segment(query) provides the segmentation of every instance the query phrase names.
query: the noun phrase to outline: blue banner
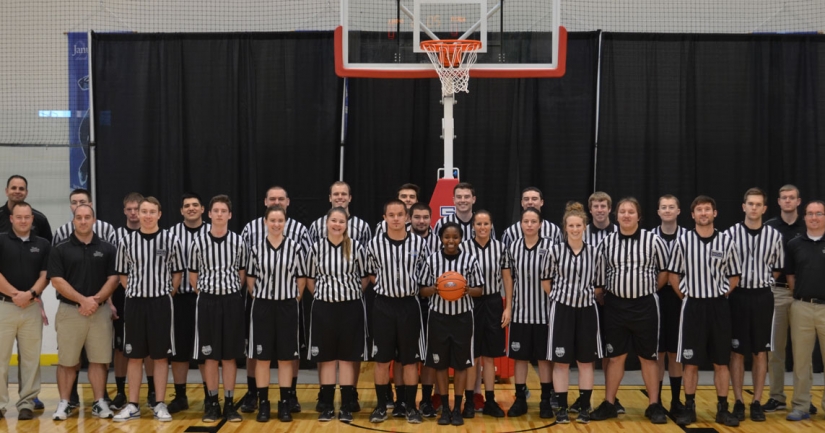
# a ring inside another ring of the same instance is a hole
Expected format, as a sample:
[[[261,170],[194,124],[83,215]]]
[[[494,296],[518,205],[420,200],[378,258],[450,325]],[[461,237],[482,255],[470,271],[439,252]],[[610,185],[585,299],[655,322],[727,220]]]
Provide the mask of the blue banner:
[[[90,135],[89,90],[90,83],[89,76],[89,51],[87,33],[83,32],[69,32],[68,37],[68,73],[69,95],[69,137],[70,189],[80,188],[89,189],[89,173],[90,169],[89,152]]]

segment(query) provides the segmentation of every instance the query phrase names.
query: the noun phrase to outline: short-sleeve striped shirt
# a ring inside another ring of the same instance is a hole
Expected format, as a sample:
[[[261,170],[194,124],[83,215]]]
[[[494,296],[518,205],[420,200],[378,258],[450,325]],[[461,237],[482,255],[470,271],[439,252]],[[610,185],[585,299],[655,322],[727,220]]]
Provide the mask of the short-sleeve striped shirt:
[[[209,233],[198,237],[193,241],[189,255],[189,271],[198,274],[197,283],[197,289],[201,292],[216,295],[229,295],[239,292],[243,286],[238,272],[245,269],[248,263],[248,248],[241,236],[229,230],[226,235],[218,238]]]
[[[349,215],[347,222],[347,232],[350,238],[356,241],[362,246],[366,246],[372,237],[369,225],[363,220],[355,216]],[[323,239],[326,239],[328,234],[327,223],[327,217],[326,215],[312,222],[307,231],[308,245],[314,245]]]
[[[472,218],[466,222],[462,221],[456,214],[451,214],[438,220],[433,228],[434,233],[437,235],[441,227],[448,222],[453,222],[459,225],[462,229],[462,241],[466,241],[475,237],[475,232],[472,223]],[[495,239],[495,229],[493,224],[490,234],[491,238]]]
[[[255,298],[278,300],[295,299],[298,295],[297,279],[306,276],[305,261],[301,246],[292,239],[284,237],[278,248],[274,248],[268,239],[264,238],[263,242],[251,248],[249,264],[247,268],[247,275],[256,279],[253,291]]]
[[[773,272],[781,271],[784,266],[784,251],[781,233],[773,227],[765,225],[756,230],[749,229],[744,223],[738,223],[724,232],[733,239],[733,241],[741,260],[742,272],[738,288],[750,289],[769,288],[774,284]]]
[[[98,235],[99,238],[116,246],[116,231],[112,225],[104,221],[97,219],[93,226],[93,232]],[[60,227],[56,231],[52,240],[52,245],[54,246],[70,237],[70,236],[74,231],[73,221],[70,221]]]
[[[203,222],[200,226],[194,229],[188,227],[182,222],[170,227],[170,232],[176,236],[181,241],[183,261],[186,268],[183,273],[181,284],[177,292],[182,294],[195,293],[189,280],[189,273],[188,269],[189,259],[189,255],[193,241],[198,237],[209,232],[211,225]]]
[[[559,244],[553,245],[550,251],[550,270],[552,286],[551,285],[550,299],[568,306],[579,308],[591,306],[594,302],[595,287],[601,284],[599,279],[602,272],[603,262],[596,248],[583,242],[583,249],[576,255],[567,242]]]
[[[131,229],[127,227],[120,227],[115,229],[115,233],[113,237],[114,240],[113,245],[118,246],[120,241],[123,237],[128,235],[134,232],[139,231],[139,229]]]
[[[667,234],[663,232],[661,226],[657,226],[650,231],[662,238],[665,242],[667,246],[668,254],[668,261],[669,259],[674,245],[676,240],[686,233],[688,230],[681,226],[677,226],[676,231],[672,234]]]
[[[362,299],[361,279],[367,275],[366,270],[367,259],[364,250],[358,241],[351,240],[349,259],[344,258],[343,242],[337,245],[332,244],[326,236],[321,241],[313,245],[306,259],[307,269],[307,277],[314,280],[314,295],[315,299],[327,302],[341,302]]]
[[[433,228],[428,228],[428,235],[425,237],[418,235],[425,240],[431,253],[434,253],[441,250],[442,246],[440,238],[437,235],[432,229]],[[411,233],[415,233],[412,230]]]
[[[368,260],[367,273],[375,276],[375,294],[396,298],[418,295],[419,289],[417,278],[421,268],[425,265],[426,259],[430,256],[430,252],[423,238],[407,232],[404,239],[398,241],[390,239],[385,233],[373,238],[366,247],[366,253]]]
[[[427,260],[418,277],[419,283],[423,287],[435,286],[439,276],[448,271],[459,272],[467,282],[467,288],[476,287],[483,287],[484,279],[477,261],[473,255],[459,248],[459,254],[451,256],[444,254],[443,250],[432,254]],[[474,303],[468,291],[463,297],[454,301],[447,301],[436,293],[430,297],[429,310],[448,315],[457,315],[473,310]]]
[[[173,291],[172,274],[182,272],[184,268],[182,250],[179,239],[167,230],[160,230],[151,234],[144,234],[137,230],[124,235],[119,241],[116,265],[116,270],[119,274],[127,276],[126,297],[132,297],[149,298],[167,295]]]
[[[547,220],[542,220],[539,236],[551,239],[555,243],[561,243],[563,240],[563,235],[561,230],[558,226]],[[521,222],[519,221],[507,228],[503,234],[501,240],[505,247],[509,247],[510,244],[524,235],[521,226]]]
[[[475,239],[463,242],[460,246],[463,251],[467,251],[475,257],[479,264],[482,273],[484,277],[484,284],[483,295],[487,295],[498,294],[503,296],[504,290],[502,271],[511,267],[509,254],[503,243],[491,238],[483,248]]]
[[[268,229],[264,218],[260,217],[246,224],[240,235],[250,247],[260,245],[266,238],[268,233]],[[287,218],[283,231],[283,235],[288,238],[301,245],[303,253],[307,252],[311,245],[306,235],[307,231],[306,227],[299,222],[291,218]]]
[[[739,256],[733,244],[733,240],[727,235],[714,230],[714,234],[708,238],[703,238],[698,235],[695,230],[691,230],[676,241],[667,271],[681,275],[680,291],[687,296],[697,298],[713,298],[727,294],[730,290],[729,277],[741,275],[741,265]]]
[[[609,235],[618,231],[619,229],[615,223],[611,223],[603,229],[599,229],[592,222],[587,225],[585,234],[584,239],[585,242],[597,248],[601,242]]]
[[[547,238],[539,238],[538,242],[531,248],[526,247],[525,238],[521,238],[510,244],[509,251],[511,259],[511,272],[514,280],[512,319],[514,323],[531,324],[548,324],[548,295],[543,291],[541,281],[550,280],[550,251],[553,245],[552,240]]]
[[[597,248],[604,263],[604,275],[603,282],[607,290],[618,297],[634,299],[658,292],[658,273],[667,269],[668,254],[667,246],[662,238],[646,230],[639,228],[633,235],[626,236],[619,232],[608,235]]]
[[[387,221],[383,220],[376,224],[375,231],[373,235],[373,238],[379,237],[381,235],[387,232]],[[409,221],[405,223],[405,227],[406,231],[410,232],[411,230],[411,224]]]

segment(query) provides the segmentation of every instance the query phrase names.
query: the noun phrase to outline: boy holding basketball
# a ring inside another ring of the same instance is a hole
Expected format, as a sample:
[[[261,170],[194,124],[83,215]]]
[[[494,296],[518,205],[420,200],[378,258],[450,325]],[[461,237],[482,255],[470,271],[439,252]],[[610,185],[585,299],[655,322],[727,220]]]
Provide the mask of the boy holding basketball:
[[[437,372],[436,378],[439,389],[444,393],[448,393],[448,368],[454,368],[454,403],[452,412],[449,407],[449,394],[441,395],[443,409],[438,425],[464,425],[461,409],[461,405],[466,385],[467,369],[473,367],[473,302],[471,298],[481,296],[484,281],[477,261],[473,255],[458,248],[463,236],[461,227],[453,222],[449,222],[440,227],[439,235],[444,246],[442,250],[431,255],[419,274],[420,292],[422,296],[431,297],[427,336],[428,340],[425,365],[434,368]],[[458,276],[448,278],[441,276],[450,271],[460,274],[464,281]],[[441,295],[435,296],[440,291]]]

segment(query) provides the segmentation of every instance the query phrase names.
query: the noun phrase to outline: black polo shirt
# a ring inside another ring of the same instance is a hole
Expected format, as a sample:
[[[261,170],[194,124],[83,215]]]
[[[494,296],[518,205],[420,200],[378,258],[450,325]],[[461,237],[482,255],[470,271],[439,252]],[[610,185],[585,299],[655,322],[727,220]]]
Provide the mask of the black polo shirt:
[[[46,271],[48,266],[48,259],[51,247],[48,240],[31,234],[28,240],[24,241],[16,235],[13,230],[0,235],[0,272],[13,287],[20,291],[29,291],[39,278],[41,271]]]
[[[33,218],[31,233],[47,240],[51,244],[53,237],[52,231],[47,218],[44,214],[32,208]],[[0,209],[0,233],[5,233],[12,232],[12,225],[10,219],[12,213],[8,206],[8,201]]]
[[[92,296],[98,293],[110,276],[118,274],[115,270],[116,248],[110,243],[100,239],[98,235],[94,233],[90,243],[86,244],[77,239],[73,232],[70,237],[53,248],[50,256],[47,275],[49,279],[57,277],[65,279],[75,291],[84,296]],[[59,294],[57,296],[61,301],[74,304],[75,303]]]
[[[797,219],[792,224],[788,224],[779,216],[773,218],[763,223],[778,230],[782,236],[783,249],[787,252],[788,246],[788,242],[798,236],[806,233],[807,229],[802,215],[798,215]],[[785,273],[783,271],[780,276],[776,279],[776,283],[782,284],[786,283]]]
[[[825,254],[825,238],[815,241],[808,237],[807,233],[795,238],[788,243],[786,253],[785,274],[795,276],[794,298],[813,298],[825,300]]]

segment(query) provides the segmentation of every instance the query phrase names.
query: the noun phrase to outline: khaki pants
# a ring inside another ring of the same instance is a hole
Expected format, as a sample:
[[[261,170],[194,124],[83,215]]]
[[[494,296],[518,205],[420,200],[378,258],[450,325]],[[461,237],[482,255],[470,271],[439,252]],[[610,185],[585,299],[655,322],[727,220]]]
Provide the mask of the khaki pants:
[[[793,302],[792,291],[785,287],[780,287],[774,286],[772,290],[774,297],[774,317],[773,330],[774,344],[769,355],[769,397],[782,403],[786,403],[787,397],[784,391],[784,380],[786,360],[786,348],[788,340],[789,318],[790,307]]]
[[[19,369],[20,373],[19,394],[19,399],[16,405],[17,409],[34,409],[33,399],[39,394],[41,385],[40,378],[40,361],[42,338],[42,322],[39,303],[32,303],[26,308],[21,308],[10,302],[0,302],[0,375],[3,381],[0,385],[0,410],[5,411],[9,402],[8,383],[8,371],[15,340],[18,344]]]
[[[807,413],[811,404],[812,368],[812,352],[818,335],[820,341],[825,342],[825,305],[815,304],[794,300],[790,309],[790,322],[794,361],[793,383],[794,389],[792,402],[794,410]],[[825,359],[825,344],[819,346]],[[820,406],[825,410],[825,393]]]

